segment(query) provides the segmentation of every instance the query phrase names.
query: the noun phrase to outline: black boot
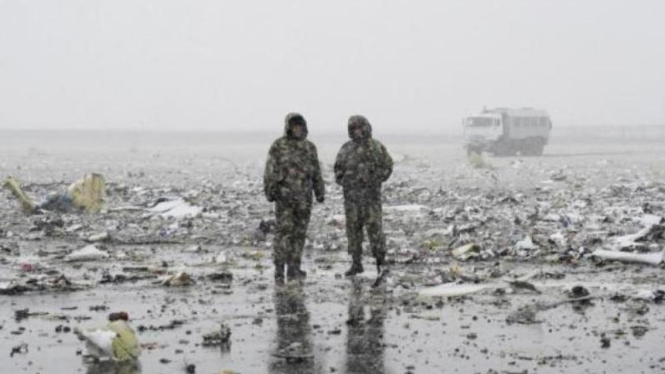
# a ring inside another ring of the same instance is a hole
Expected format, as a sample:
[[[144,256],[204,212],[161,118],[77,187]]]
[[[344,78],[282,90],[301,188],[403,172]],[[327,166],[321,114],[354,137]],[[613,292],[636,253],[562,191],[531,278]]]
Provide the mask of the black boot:
[[[376,258],[376,262],[377,274],[380,275],[381,275],[383,269],[385,269],[385,260],[384,256],[377,256]]]
[[[372,288],[375,288],[381,285],[385,280],[388,275],[389,271],[385,263],[385,257],[383,256],[376,256],[377,277],[373,283]]]
[[[287,274],[289,281],[294,280],[302,279],[306,277],[307,273],[301,269],[301,260],[299,259],[293,261],[289,263],[288,267]]]
[[[277,263],[276,261],[275,266],[275,273],[274,275],[276,284],[284,284],[285,277],[284,264],[285,263]]]
[[[362,265],[361,258],[357,256],[353,256],[353,262],[350,269],[344,273],[346,277],[351,277],[364,272],[364,270]]]

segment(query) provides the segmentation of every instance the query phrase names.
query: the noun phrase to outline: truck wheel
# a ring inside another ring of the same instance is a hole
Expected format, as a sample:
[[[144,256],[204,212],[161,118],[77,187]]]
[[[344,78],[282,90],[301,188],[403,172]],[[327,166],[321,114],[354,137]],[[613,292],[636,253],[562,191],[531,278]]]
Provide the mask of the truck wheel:
[[[538,156],[542,155],[544,144],[543,140],[539,138],[528,138],[521,143],[522,155],[529,156]]]
[[[545,144],[545,141],[541,138],[537,138],[533,140],[533,155],[536,156],[542,156]]]
[[[535,151],[534,155],[538,156],[542,156],[544,149],[544,144],[540,143],[535,150]]]
[[[535,140],[531,138],[527,139],[525,139],[522,144],[523,154],[523,155],[528,156],[534,156],[536,151],[537,145]]]

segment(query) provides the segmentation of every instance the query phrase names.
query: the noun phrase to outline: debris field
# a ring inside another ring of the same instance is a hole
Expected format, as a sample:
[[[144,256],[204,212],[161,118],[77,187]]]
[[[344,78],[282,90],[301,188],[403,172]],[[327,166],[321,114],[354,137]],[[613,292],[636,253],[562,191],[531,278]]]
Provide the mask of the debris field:
[[[649,373],[665,371],[665,324],[663,257],[665,249],[665,146],[616,143],[600,144],[559,144],[555,138],[543,157],[468,158],[458,144],[386,144],[396,162],[394,174],[384,188],[384,216],[390,273],[380,286],[372,287],[376,274],[371,256],[364,256],[366,273],[351,280],[342,275],[351,263],[346,251],[342,195],[332,178],[332,161],[338,144],[320,143],[319,150],[328,194],[325,204],[315,204],[304,259],[307,279],[276,287],[272,275],[273,208],[263,197],[261,176],[267,145],[254,143],[202,147],[118,146],[107,148],[62,148],[46,145],[3,149],[0,161],[0,177],[14,176],[25,192],[37,201],[91,172],[104,175],[108,210],[98,214],[48,211],[28,216],[7,189],[0,194],[0,318],[0,373],[501,373]],[[74,330],[104,325],[110,312],[126,311],[142,350],[138,364],[129,366],[91,360]]]

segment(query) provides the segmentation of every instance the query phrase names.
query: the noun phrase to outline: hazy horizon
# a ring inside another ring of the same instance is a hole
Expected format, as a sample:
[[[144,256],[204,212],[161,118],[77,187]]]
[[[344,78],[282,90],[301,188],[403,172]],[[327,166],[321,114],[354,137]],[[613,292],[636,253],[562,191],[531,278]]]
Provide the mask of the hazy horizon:
[[[148,0],[144,1],[34,0],[30,1],[6,0],[0,3],[0,129],[84,129],[251,132],[271,132],[280,127],[287,111],[303,112],[313,130],[325,133],[343,131],[348,116],[359,113],[366,115],[380,133],[448,133],[460,126],[460,119],[487,106],[532,107],[547,109],[556,126],[599,125],[665,125],[665,33],[661,22],[665,17],[665,2],[656,0],[627,1],[623,0],[551,1],[515,0],[430,1],[410,2],[398,0],[382,1],[212,1]]]

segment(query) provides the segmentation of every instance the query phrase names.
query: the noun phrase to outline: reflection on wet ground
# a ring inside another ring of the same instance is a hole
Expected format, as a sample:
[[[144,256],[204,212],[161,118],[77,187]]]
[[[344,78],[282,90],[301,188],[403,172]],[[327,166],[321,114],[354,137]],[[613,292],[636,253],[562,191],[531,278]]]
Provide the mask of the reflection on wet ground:
[[[277,326],[275,340],[274,358],[269,365],[269,372],[276,374],[299,373],[317,373],[313,347],[312,328],[310,322],[310,314],[306,306],[305,291],[301,283],[291,283],[280,287],[276,287],[274,293],[275,315]]]
[[[140,364],[120,364],[108,361],[101,362],[93,363],[88,363],[86,373],[89,374],[137,374],[142,373]]]
[[[354,278],[349,299],[347,327],[346,362],[346,372],[350,374],[371,373],[384,373],[384,323],[386,316],[386,305],[376,298],[372,299],[363,288],[363,283]],[[378,295],[378,299],[382,299],[382,295]]]

